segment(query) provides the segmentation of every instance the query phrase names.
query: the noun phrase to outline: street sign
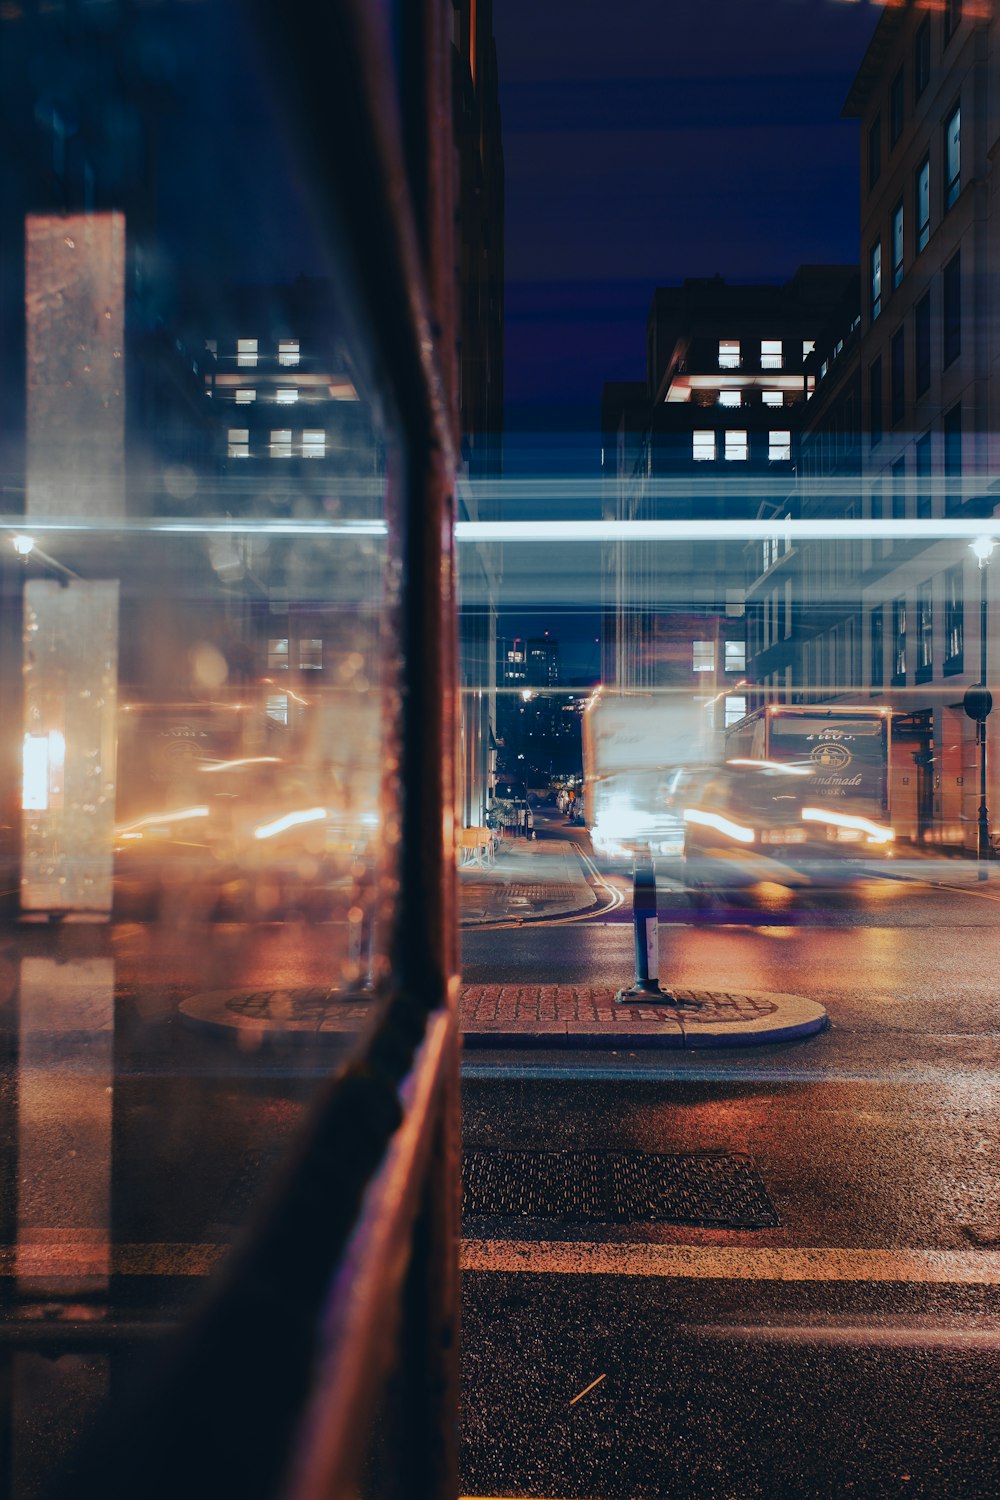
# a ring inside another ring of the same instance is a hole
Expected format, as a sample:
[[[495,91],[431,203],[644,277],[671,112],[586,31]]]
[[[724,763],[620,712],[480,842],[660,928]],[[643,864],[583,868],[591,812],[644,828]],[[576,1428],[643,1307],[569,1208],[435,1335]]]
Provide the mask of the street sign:
[[[979,722],[984,722],[991,712],[993,704],[991,691],[981,685],[976,685],[968,688],[965,693],[963,701],[964,711],[970,718]]]

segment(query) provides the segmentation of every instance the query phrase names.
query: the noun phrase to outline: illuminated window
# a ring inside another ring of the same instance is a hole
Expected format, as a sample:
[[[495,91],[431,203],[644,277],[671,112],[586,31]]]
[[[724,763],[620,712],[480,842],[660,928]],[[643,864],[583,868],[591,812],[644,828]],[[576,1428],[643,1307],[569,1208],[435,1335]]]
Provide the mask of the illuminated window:
[[[892,261],[892,284],[895,289],[901,284],[903,278],[904,262],[903,238],[904,232],[904,207],[901,199],[893,212],[891,223]]]
[[[738,369],[741,364],[740,340],[720,339],[719,343],[718,362],[720,369]]]
[[[744,672],[746,665],[746,649],[745,642],[741,641],[727,640],[725,644],[725,671],[730,672]]]
[[[882,278],[881,256],[882,252],[881,239],[877,239],[870,249],[870,316],[873,323],[881,313]]]
[[[258,358],[258,340],[254,339],[238,339],[237,344],[237,366],[247,368],[253,368],[257,366]]]
[[[950,209],[957,200],[960,190],[961,164],[961,114],[960,107],[956,107],[945,125],[945,210]]]
[[[802,341],[802,356],[804,361],[809,355],[815,352],[815,340],[809,340]]]
[[[307,458],[325,458],[326,446],[326,435],[324,430],[305,430],[302,434],[302,457]]]
[[[278,404],[294,404],[299,399],[299,393],[297,388],[279,388],[276,393],[276,400]]]
[[[271,458],[283,458],[292,456],[292,437],[291,430],[272,430],[270,436],[270,446],[269,450]]]
[[[694,672],[713,672],[715,668],[715,642],[710,640],[692,642],[692,668]]]
[[[892,665],[893,685],[899,685],[906,680],[906,597],[899,597],[892,602]]]
[[[781,340],[767,339],[761,341],[761,369],[781,369],[783,361],[783,348]]]
[[[946,664],[945,670],[953,673],[962,670],[962,660],[964,652],[964,577],[962,565],[957,565],[945,574],[945,604],[944,629]]]
[[[249,458],[249,429],[228,429],[228,438],[227,457],[232,458]]]
[[[926,247],[929,237],[930,197],[929,184],[929,158],[925,158],[915,173],[916,250],[918,254]]]
[[[300,361],[300,354],[299,341],[295,339],[279,340],[278,349],[278,365],[289,367],[298,365]]]
[[[784,393],[779,390],[764,390],[762,393],[762,401],[764,406],[769,407],[783,407],[784,403]]]
[[[317,671],[322,669],[322,653],[323,643],[321,639],[311,638],[299,640],[299,668],[303,671]]]
[[[791,430],[771,430],[768,434],[768,458],[770,462],[783,461],[791,461]]]
[[[727,695],[724,701],[725,714],[724,723],[726,728],[736,723],[746,715],[746,697],[741,695]]]
[[[718,394],[718,404],[723,407],[736,408],[740,407],[742,403],[742,392],[739,390],[720,390]]]
[[[918,679],[930,678],[933,668],[933,586],[930,580],[919,586],[917,594],[916,621],[917,671]]]
[[[288,696],[284,694],[273,694],[266,697],[265,708],[266,716],[274,722],[284,725],[288,725]]]
[[[256,399],[256,389],[241,388],[236,390],[236,404],[252,404]]]
[[[287,670],[289,663],[289,643],[287,638],[273,638],[268,641],[267,663],[269,672]]]
[[[725,436],[724,456],[727,461],[744,461],[748,459],[748,431],[732,429],[726,431]]]
[[[715,460],[716,456],[716,437],[714,431],[694,431],[692,437],[692,456],[695,461]]]

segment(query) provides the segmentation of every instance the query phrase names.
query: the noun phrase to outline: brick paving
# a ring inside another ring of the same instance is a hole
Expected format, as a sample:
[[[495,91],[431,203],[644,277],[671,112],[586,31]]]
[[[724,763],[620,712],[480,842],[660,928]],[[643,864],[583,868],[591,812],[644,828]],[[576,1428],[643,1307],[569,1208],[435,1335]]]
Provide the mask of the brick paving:
[[[657,1046],[680,1047],[730,1046],[792,1039],[820,1031],[827,1025],[824,1008],[804,997],[767,992],[723,992],[687,989],[674,992],[677,1003],[617,1003],[609,988],[583,985],[491,985],[465,985],[460,994],[460,1021],[466,1047],[582,1046],[587,1047]]]

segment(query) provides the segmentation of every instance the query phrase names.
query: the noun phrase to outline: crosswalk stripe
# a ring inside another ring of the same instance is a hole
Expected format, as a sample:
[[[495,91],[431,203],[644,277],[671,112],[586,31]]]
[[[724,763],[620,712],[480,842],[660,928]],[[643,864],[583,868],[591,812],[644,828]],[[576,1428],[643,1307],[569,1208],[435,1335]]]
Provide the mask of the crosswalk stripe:
[[[1000,1285],[1000,1250],[877,1249],[830,1247],[769,1247],[466,1239],[461,1243],[461,1267],[464,1271],[593,1276],[617,1276],[798,1282],[848,1282]],[[200,1277],[214,1273],[230,1249],[221,1243],[180,1243],[118,1244],[109,1248],[85,1240],[78,1243],[28,1244],[0,1249],[0,1276],[36,1277],[135,1276]]]
[[[555,1275],[617,1276],[801,1282],[889,1282],[1000,1285],[1000,1253],[992,1251],[957,1251],[904,1248],[898,1249],[759,1247],[491,1240],[463,1240],[460,1261],[463,1271],[504,1272]]]

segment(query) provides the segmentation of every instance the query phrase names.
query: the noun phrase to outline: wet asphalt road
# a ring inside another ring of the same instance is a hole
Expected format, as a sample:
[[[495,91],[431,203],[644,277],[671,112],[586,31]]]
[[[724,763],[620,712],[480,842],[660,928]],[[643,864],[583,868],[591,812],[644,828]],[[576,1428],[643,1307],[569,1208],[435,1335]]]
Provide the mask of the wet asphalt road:
[[[751,1154],[781,1221],[775,1229],[737,1230],[670,1224],[578,1225],[501,1216],[464,1222],[465,1239],[478,1249],[464,1278],[463,1485],[468,1494],[619,1497],[911,1496],[986,1497],[1000,1492],[1000,1424],[996,1419],[1000,1347],[1000,1207],[997,1057],[1000,894],[920,888],[881,879],[856,881],[830,899],[779,897],[781,921],[721,908],[707,924],[695,912],[661,926],[661,975],[680,984],[792,990],[822,999],[831,1015],[831,1030],[806,1042],[710,1054],[479,1054],[464,1065],[464,1125],[466,1148],[680,1152],[711,1148]],[[620,982],[632,958],[629,926],[607,923],[465,934],[463,972],[468,981]],[[558,1248],[560,1275],[547,1270],[550,1245]]]

